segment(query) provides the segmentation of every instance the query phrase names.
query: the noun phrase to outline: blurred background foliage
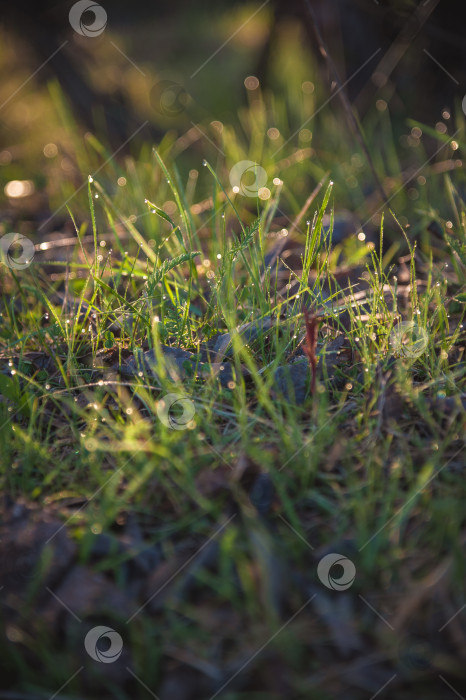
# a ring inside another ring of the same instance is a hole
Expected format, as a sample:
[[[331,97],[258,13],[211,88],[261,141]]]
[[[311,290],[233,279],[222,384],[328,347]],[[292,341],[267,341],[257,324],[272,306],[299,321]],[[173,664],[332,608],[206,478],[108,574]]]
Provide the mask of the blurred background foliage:
[[[351,212],[376,235],[381,202],[365,155],[355,139],[326,64],[313,37],[305,2],[213,3],[206,1],[194,5],[180,1],[155,10],[143,3],[113,3],[107,8],[108,24],[101,36],[89,38],[72,31],[67,20],[70,3],[46,3],[40,9],[26,1],[18,2],[5,14],[0,45],[0,131],[1,215],[4,230],[22,228],[24,233],[43,235],[71,226],[63,203],[67,201],[79,220],[89,219],[86,188],[75,194],[90,174],[99,171],[98,177],[122,215],[138,217],[145,212],[144,196],[170,211],[170,197],[150,155],[153,146],[175,162],[192,202],[201,202],[212,193],[212,179],[200,165],[206,157],[227,185],[231,165],[247,157],[260,163],[271,176],[283,179],[282,209],[289,218],[296,215],[309,193],[327,171],[336,183],[334,206]],[[443,175],[450,173],[461,193],[464,181],[460,149],[464,131],[461,84],[463,45],[452,13],[447,13],[434,1],[421,26],[409,19],[426,3],[341,2],[332,4],[313,2],[321,28],[358,114],[373,163],[395,210],[412,235],[432,246],[432,222],[448,229],[452,187]],[[179,85],[177,110],[167,112],[160,103],[166,80]],[[380,79],[379,60],[395,45],[396,65],[386,82]],[[150,234],[154,224],[141,220],[141,232]],[[68,43],[38,71],[39,67],[64,41]],[[441,58],[442,68],[435,64],[424,49]],[[394,224],[393,239],[400,240]]]

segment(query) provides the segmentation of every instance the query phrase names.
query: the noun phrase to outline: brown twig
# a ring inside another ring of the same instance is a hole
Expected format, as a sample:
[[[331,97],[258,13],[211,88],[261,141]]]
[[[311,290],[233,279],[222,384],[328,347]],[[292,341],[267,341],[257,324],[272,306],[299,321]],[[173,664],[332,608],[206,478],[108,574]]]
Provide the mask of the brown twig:
[[[338,90],[337,92],[347,115],[352,130],[362,149],[372,174],[376,186],[384,203],[387,199],[386,193],[378,175],[365,140],[360,124],[355,114],[348,98],[344,90],[335,64],[329,52],[326,42],[324,41],[314,9],[310,0],[304,0],[312,28],[316,37],[320,52],[324,58],[328,65]]]
[[[318,328],[321,318],[314,313],[309,313],[308,309],[303,309],[306,331],[306,341],[303,346],[303,350],[308,358],[311,369],[311,395],[314,396],[315,392],[317,372],[317,360],[316,353]]]
[[[441,0],[429,0],[429,2],[421,2],[408,19],[405,25],[401,30],[396,38],[384,55],[373,72],[373,80],[369,81],[363,89],[360,96],[365,102],[368,98],[369,92],[372,96],[373,91],[385,85],[396,67],[399,63],[411,45],[413,41]]]

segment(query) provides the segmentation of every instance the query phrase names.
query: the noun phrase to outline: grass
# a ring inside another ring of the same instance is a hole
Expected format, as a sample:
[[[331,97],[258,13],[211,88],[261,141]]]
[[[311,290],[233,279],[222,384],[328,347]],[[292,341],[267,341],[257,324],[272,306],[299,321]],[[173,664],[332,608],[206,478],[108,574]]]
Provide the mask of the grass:
[[[37,249],[33,264],[21,270],[2,265],[0,448],[5,521],[22,502],[32,507],[26,551],[20,536],[4,559],[21,557],[18,578],[6,578],[2,659],[3,697],[97,697],[148,697],[149,690],[162,697],[280,698],[369,698],[385,686],[400,699],[465,691],[461,644],[464,568],[464,340],[466,240],[463,172],[442,152],[429,162],[417,135],[408,159],[401,159],[387,110],[363,124],[377,169],[388,169],[384,184],[393,200],[386,206],[367,196],[369,170],[332,113],[316,123],[311,149],[306,132],[285,146],[285,135],[312,110],[309,94],[286,114],[285,105],[253,93],[236,126],[219,122],[200,124],[210,138],[190,152],[170,133],[154,151],[148,143],[122,161],[93,136],[83,150],[70,116],[63,112],[81,172],[96,173],[75,197],[73,182],[58,183],[53,200],[64,218],[74,245]],[[309,370],[300,375],[308,393],[301,404],[278,386],[277,369],[304,361],[305,309],[319,315],[317,387],[311,396]],[[95,625],[112,626],[123,638],[123,655],[115,664],[98,664],[84,652],[83,637]],[[233,377],[226,386],[208,366],[173,362],[165,347],[190,350],[200,364],[220,333],[231,335],[227,358],[212,358],[232,365]],[[350,559],[356,568],[355,582],[344,592],[327,589],[317,575],[317,564],[332,551]],[[267,171],[267,188],[254,198],[233,192],[229,178],[230,167],[241,160],[253,160]],[[360,225],[334,244],[343,209],[358,212]],[[152,350],[157,361],[155,374],[141,363],[132,374],[122,371],[138,353]],[[173,429],[167,417],[168,394],[185,399],[169,415],[185,429]],[[256,331],[245,340],[236,329],[251,321]],[[432,131],[432,137],[449,148],[453,137]],[[282,242],[287,244],[271,265],[267,254]],[[302,203],[319,182],[320,188],[305,212]],[[48,522],[46,547],[37,527]],[[402,188],[408,174],[417,173],[412,187]],[[433,221],[440,233],[435,237],[426,231]],[[403,337],[400,322],[409,324]]]

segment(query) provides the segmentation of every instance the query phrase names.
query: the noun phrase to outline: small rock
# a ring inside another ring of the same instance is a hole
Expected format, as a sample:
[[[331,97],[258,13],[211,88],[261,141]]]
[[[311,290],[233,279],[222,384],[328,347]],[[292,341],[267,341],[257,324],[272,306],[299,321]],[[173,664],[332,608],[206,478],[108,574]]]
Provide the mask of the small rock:
[[[263,473],[258,476],[251,489],[249,495],[251,502],[255,507],[259,514],[262,516],[266,515],[270,511],[275,495],[275,487],[268,473]]]
[[[266,317],[260,320],[247,323],[240,326],[236,329],[244,344],[249,344],[257,340],[259,336],[272,328],[273,322],[272,317]],[[216,336],[209,341],[209,344],[216,356],[216,361],[219,362],[224,356],[231,357],[233,354],[232,339],[232,333],[227,333]]]
[[[200,362],[194,354],[185,350],[162,345],[161,349],[165,358],[168,360],[167,365],[172,365],[168,369],[170,376],[175,380],[193,378],[206,380],[214,376],[218,378],[222,386],[226,387],[233,380],[235,375],[233,366],[229,362],[215,363]],[[121,372],[124,376],[133,377],[142,371],[154,377],[158,377],[158,361],[154,349],[145,352],[139,351],[128,362],[121,366]]]
[[[275,381],[274,392],[277,395],[282,395],[285,399],[291,403],[299,405],[303,404],[308,394],[310,373],[307,358],[298,358],[296,361],[288,365],[277,367],[274,377]]]

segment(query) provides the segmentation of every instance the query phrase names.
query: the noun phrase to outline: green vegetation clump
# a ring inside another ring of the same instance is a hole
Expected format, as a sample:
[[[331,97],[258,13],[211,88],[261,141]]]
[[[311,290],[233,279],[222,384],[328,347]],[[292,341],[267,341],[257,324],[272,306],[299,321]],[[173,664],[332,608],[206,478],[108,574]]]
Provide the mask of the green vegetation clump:
[[[464,468],[466,257],[465,178],[457,152],[464,148],[464,116],[459,108],[445,131],[419,124],[393,125],[385,102],[362,123],[368,150],[389,200],[382,202],[365,155],[345,127],[342,113],[329,108],[309,122],[325,92],[303,58],[288,48],[280,56],[294,71],[280,99],[246,81],[249,103],[229,120],[201,120],[183,131],[177,122],[157,144],[136,141],[124,156],[114,155],[103,139],[87,134],[84,142],[56,85],[51,85],[52,102],[60,111],[71,171],[90,176],[83,186],[62,178],[49,142],[47,184],[54,219],[6,211],[2,235],[14,225],[20,236],[2,247],[0,338],[0,461],[2,492],[0,546],[2,698],[82,697],[241,698],[371,698],[385,685],[394,698],[436,698],[450,686],[464,693],[462,634],[464,599]],[[111,627],[115,663],[99,663],[109,650],[93,630]],[[6,162],[7,181],[30,179]],[[37,102],[51,108],[39,90]]]

